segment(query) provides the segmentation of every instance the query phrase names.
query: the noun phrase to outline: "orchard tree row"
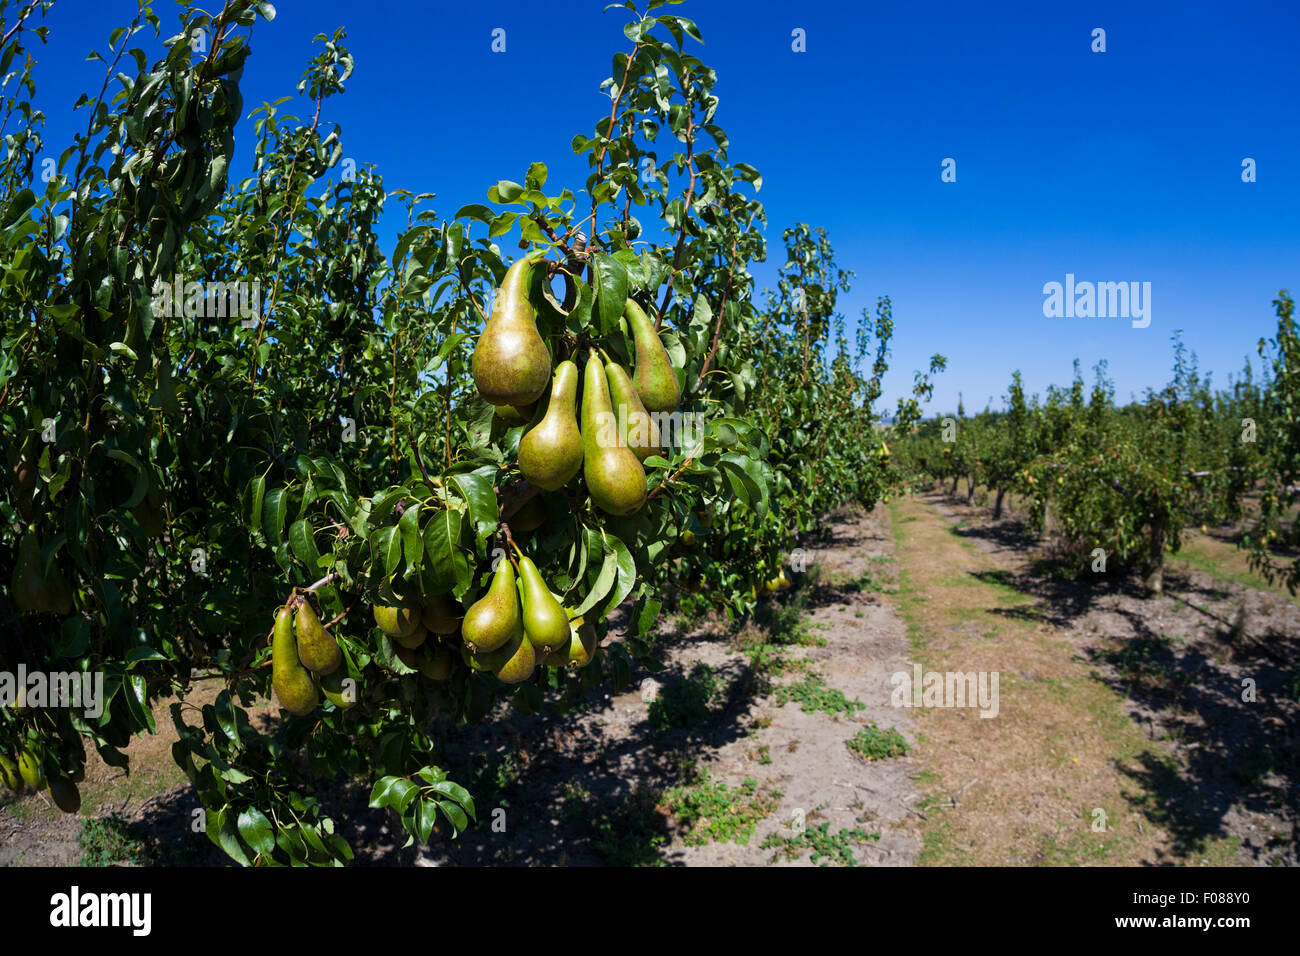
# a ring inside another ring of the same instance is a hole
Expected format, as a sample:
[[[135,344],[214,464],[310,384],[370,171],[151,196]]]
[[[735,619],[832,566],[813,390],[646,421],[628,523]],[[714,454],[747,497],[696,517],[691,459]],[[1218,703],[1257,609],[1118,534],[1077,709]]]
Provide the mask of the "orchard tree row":
[[[1077,364],[1070,388],[1049,387],[1045,400],[1027,400],[1019,371],[1013,375],[1003,410],[936,418],[921,423],[902,447],[903,466],[911,480],[943,482],[954,495],[962,482],[968,500],[981,485],[994,496],[994,515],[1001,516],[1008,493],[1028,502],[1027,523],[1036,531],[1052,530],[1073,552],[1080,568],[1139,569],[1148,593],[1161,593],[1166,552],[1178,552],[1186,527],[1219,522],[1245,522],[1239,541],[1257,571],[1295,591],[1300,585],[1300,523],[1295,520],[1294,498],[1300,490],[1300,352],[1292,298],[1283,290],[1274,301],[1278,329],[1274,338],[1257,343],[1266,373],[1258,382],[1249,362],[1228,388],[1215,390],[1179,337],[1175,334],[1173,375],[1168,385],[1126,405],[1117,405],[1104,361],[1094,368],[1094,384],[1088,388]]]
[[[691,52],[700,31],[657,0],[629,14],[596,124],[571,142],[589,168],[585,181],[556,186],[540,160],[446,217],[430,207],[431,193],[389,188],[370,166],[342,174],[342,131],[326,119],[354,68],[343,31],[323,37],[297,88],[310,121],[283,112],[284,100],[246,110],[239,87],[254,21],[275,18],[270,3],[232,0],[212,15],[184,1],[170,27],[146,4],[91,57],[105,64],[103,85],[75,104],[86,129],[69,144],[46,144],[36,93],[47,3],[0,0],[5,156],[0,162],[0,437],[10,479],[0,500],[0,670],[103,675],[103,710],[21,697],[0,711],[0,769],[14,788],[43,786],[72,810],[89,748],[117,767],[133,734],[155,731],[155,703],[170,697],[176,756],[205,806],[207,835],[240,863],[337,865],[352,851],[317,797],[314,781],[343,774],[372,785],[372,806],[392,808],[414,840],[427,841],[440,817],[444,839],[474,824],[474,797],[446,774],[438,733],[491,717],[507,697],[519,711],[564,710],[600,684],[626,685],[635,666],[654,671],[659,609],[680,591],[696,610],[747,615],[761,592],[787,586],[782,557],[838,504],[873,505],[889,483],[886,437],[874,418],[893,325],[886,298],[849,343],[835,299],[849,284],[821,230],[788,228],[778,288],[760,304],[749,266],[767,256],[758,170],[735,160],[718,118],[714,71]],[[274,693],[285,717],[271,732],[254,727],[247,710]],[[392,251],[379,247],[380,215],[394,203],[406,220]],[[915,398],[899,403],[896,431],[916,422],[930,383],[918,374]],[[213,703],[197,707],[185,695],[210,680],[222,686]]]

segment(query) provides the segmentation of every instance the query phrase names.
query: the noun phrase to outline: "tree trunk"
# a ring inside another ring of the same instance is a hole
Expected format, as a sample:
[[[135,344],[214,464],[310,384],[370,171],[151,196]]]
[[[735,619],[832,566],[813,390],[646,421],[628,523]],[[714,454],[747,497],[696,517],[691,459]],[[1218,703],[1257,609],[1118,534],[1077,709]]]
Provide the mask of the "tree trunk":
[[[1154,519],[1151,526],[1149,546],[1150,550],[1147,556],[1144,580],[1144,590],[1148,596],[1159,596],[1163,590],[1164,550],[1165,535],[1163,519]]]
[[[997,489],[994,509],[993,514],[994,519],[998,519],[1002,516],[1005,488],[1000,487]]]
[[[972,501],[976,483],[973,475],[968,473],[966,477],[967,485],[967,493],[966,497],[968,504]]]
[[[960,475],[954,475],[952,482],[952,486],[949,492],[950,496],[955,496],[957,492],[958,484],[960,479]]]

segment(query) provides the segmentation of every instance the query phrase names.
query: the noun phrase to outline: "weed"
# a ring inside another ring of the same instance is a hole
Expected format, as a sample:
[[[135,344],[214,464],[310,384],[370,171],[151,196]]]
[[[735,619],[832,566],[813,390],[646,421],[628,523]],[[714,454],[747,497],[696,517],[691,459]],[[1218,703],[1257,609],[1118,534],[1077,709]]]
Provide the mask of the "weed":
[[[760,793],[756,779],[747,777],[739,788],[733,789],[705,774],[689,784],[671,789],[665,795],[665,803],[686,831],[683,840],[688,845],[704,845],[708,843],[729,841],[745,845],[752,836],[756,823],[775,810],[782,795],[775,791]]]
[[[82,853],[78,865],[88,867],[100,867],[138,863],[142,859],[143,849],[141,842],[129,834],[127,822],[118,815],[108,817],[83,819],[79,836],[79,843]]]
[[[892,727],[883,731],[872,721],[846,742],[847,749],[865,760],[882,760],[905,755],[910,750],[910,746],[898,730]]]
[[[780,707],[791,701],[799,702],[804,713],[822,711],[832,715],[845,714],[852,716],[857,710],[866,708],[861,701],[848,699],[842,692],[826,685],[824,680],[818,674],[808,674],[801,682],[777,687],[774,696],[776,706]]]
[[[826,822],[796,834],[793,838],[772,834],[761,844],[761,848],[777,850],[771,861],[775,862],[782,858],[795,859],[806,850],[811,850],[811,862],[826,866],[832,863],[848,866],[857,866],[852,853],[852,846],[879,841],[882,835],[878,832],[868,832],[857,828],[843,829],[832,835],[829,831],[830,822]]]

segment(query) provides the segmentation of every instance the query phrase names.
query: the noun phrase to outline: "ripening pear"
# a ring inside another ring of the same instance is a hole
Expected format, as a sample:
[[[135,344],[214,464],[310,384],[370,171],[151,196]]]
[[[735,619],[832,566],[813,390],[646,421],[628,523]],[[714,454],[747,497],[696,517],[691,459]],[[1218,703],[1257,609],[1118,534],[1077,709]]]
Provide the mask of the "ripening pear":
[[[29,530],[20,538],[13,574],[11,580],[11,594],[15,604],[20,611],[34,611],[45,610],[44,580],[41,567],[39,542],[34,531]]]
[[[476,386],[484,399],[496,406],[504,405],[525,406],[537,400],[545,390],[551,374],[550,354],[536,327],[535,314],[527,296],[534,260],[523,256],[509,268],[495,297],[492,311],[477,342],[472,360],[472,373]]]
[[[548,514],[545,502],[539,497],[534,497],[518,509],[509,519],[510,528],[516,533],[526,533],[535,530],[544,523]]]
[[[50,778],[49,787],[51,798],[61,811],[68,814],[74,814],[78,812],[81,806],[81,796],[78,786],[68,778],[62,775]]]
[[[569,634],[569,621],[562,607],[552,594],[533,561],[519,551],[519,587],[522,609],[522,619],[526,636],[535,649],[546,654],[568,641]]]
[[[518,458],[521,473],[531,484],[548,491],[557,491],[576,475],[583,462],[583,444],[577,421],[576,411],[578,384],[578,368],[572,361],[565,360],[556,367],[548,405],[540,421],[522,437],[519,445]]]
[[[509,684],[519,683],[531,677],[535,669],[537,661],[537,652],[526,636],[520,633],[504,647],[496,652],[503,661],[494,670],[495,676],[504,683]]]
[[[593,659],[598,642],[594,628],[590,625],[583,622],[582,617],[570,622],[570,631],[568,640],[548,654],[539,662],[547,666],[564,667],[568,666],[585,667]]]
[[[510,427],[514,427],[527,424],[531,421],[534,414],[534,406],[531,404],[519,407],[508,405],[494,405],[494,414]]]
[[[600,358],[593,352],[589,357],[585,371],[582,411],[582,435],[584,447],[584,472],[591,499],[599,507],[611,515],[626,515],[636,512],[646,500],[648,488],[644,469],[632,450],[620,445],[616,418],[613,412],[605,372]]]
[[[358,694],[358,689],[355,681],[348,677],[347,670],[341,668],[320,678],[320,687],[322,695],[339,709],[344,710],[348,709],[355,705]]]
[[[671,412],[677,409],[680,401],[680,389],[674,369],[652,321],[645,311],[630,297],[626,302],[624,314],[635,342],[636,360],[632,378],[634,386],[646,409],[651,412]]]
[[[272,655],[272,682],[276,696],[282,708],[297,716],[301,716],[312,712],[319,704],[319,697],[310,673],[300,662],[293,630],[293,613],[286,604],[277,611],[273,632]]]
[[[522,619],[514,569],[508,557],[503,557],[486,594],[467,611],[461,627],[462,636],[469,649],[477,654],[494,651],[502,647],[518,633],[522,633]]]
[[[611,362],[606,365],[606,373],[614,411],[619,420],[620,438],[633,452],[642,463],[652,455],[662,454],[658,425],[645,408],[627,372],[620,365]]]
[[[342,662],[342,653],[335,639],[321,623],[309,601],[304,599],[298,608],[296,616],[296,631],[298,655],[302,664],[317,675],[330,674],[337,670]]]
[[[454,661],[452,652],[450,648],[443,646],[434,647],[427,644],[416,652],[416,667],[422,675],[433,681],[447,681],[451,675]]]
[[[431,634],[442,635],[455,634],[459,629],[465,610],[447,594],[436,594],[426,598],[421,613],[421,623]]]
[[[417,623],[416,629],[407,635],[390,637],[394,644],[409,649],[414,649],[419,647],[425,643],[428,637],[428,631],[422,623]]]
[[[18,771],[17,765],[10,757],[0,752],[0,779],[11,791],[18,792],[22,790],[24,782]]]
[[[45,784],[45,776],[41,754],[30,746],[20,753],[18,763],[18,771],[23,782],[32,789],[41,790]]]
[[[391,637],[406,637],[413,633],[420,624],[421,611],[413,602],[405,601],[399,606],[395,607],[378,605],[373,608],[373,614],[376,624],[387,634]]]

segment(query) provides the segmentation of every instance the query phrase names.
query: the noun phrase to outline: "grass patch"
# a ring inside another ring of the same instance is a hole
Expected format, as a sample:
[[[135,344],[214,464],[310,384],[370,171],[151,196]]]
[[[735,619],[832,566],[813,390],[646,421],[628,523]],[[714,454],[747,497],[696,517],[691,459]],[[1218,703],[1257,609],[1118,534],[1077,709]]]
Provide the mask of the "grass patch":
[[[119,816],[83,819],[79,836],[79,845],[83,853],[77,864],[84,867],[101,867],[140,863],[143,856],[143,845],[138,839],[130,835],[127,822]]]
[[[771,835],[761,845],[762,849],[776,849],[772,862],[782,859],[797,859],[804,851],[811,850],[811,862],[825,866],[833,863],[845,866],[857,866],[852,853],[852,846],[880,841],[880,832],[868,832],[859,828],[843,829],[832,835],[829,831],[830,822],[825,822],[792,837],[785,837],[778,834]]]
[[[686,831],[682,840],[688,845],[703,845],[714,842],[748,843],[758,822],[777,808],[782,794],[776,791],[760,792],[756,779],[747,777],[738,788],[731,788],[705,774],[689,784],[667,790],[664,802]]]
[[[851,752],[865,760],[883,760],[906,755],[911,749],[906,740],[897,729],[891,727],[881,731],[873,721],[846,742],[846,746]]]
[[[829,687],[818,674],[808,674],[798,683],[776,687],[774,694],[775,705],[780,707],[792,701],[799,702],[804,713],[811,713],[821,711],[835,716],[841,714],[852,716],[858,710],[865,708],[865,704],[855,699],[849,699],[839,690]]]

